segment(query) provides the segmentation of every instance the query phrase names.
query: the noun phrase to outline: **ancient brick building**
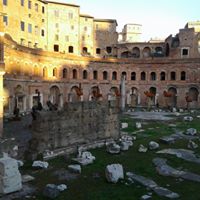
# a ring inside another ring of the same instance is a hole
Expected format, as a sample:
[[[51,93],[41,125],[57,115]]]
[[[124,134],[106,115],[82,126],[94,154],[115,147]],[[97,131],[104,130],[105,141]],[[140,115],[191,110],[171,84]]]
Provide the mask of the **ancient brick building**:
[[[5,32],[0,44],[4,45],[4,51],[1,47],[1,58],[4,57],[5,66],[4,87],[6,94],[4,100],[5,104],[4,108],[5,114],[12,114],[15,105],[19,108],[21,112],[30,111],[32,107],[37,101],[38,90],[40,93],[40,98],[44,108],[48,100],[60,107],[66,102],[71,102],[96,99],[117,99],[120,95],[120,81],[123,74],[126,78],[126,102],[128,106],[147,106],[150,98],[152,105],[186,107],[187,103],[185,97],[187,96],[191,107],[200,107],[199,86],[200,78],[200,35],[198,27],[198,23],[189,23],[182,29],[174,37],[170,35],[164,42],[157,43],[144,43],[140,42],[136,43],[117,43],[118,34],[116,31],[117,21],[112,19],[96,19],[90,15],[80,14],[80,6],[64,3],[56,3],[52,1],[36,0],[20,0],[15,1],[7,0],[1,0],[0,6],[1,18],[1,32]]]

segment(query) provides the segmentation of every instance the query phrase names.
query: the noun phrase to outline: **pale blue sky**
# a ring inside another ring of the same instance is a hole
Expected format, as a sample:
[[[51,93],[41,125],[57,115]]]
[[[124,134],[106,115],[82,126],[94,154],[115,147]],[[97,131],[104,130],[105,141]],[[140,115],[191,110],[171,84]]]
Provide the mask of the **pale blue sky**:
[[[80,6],[81,13],[91,15],[97,18],[107,18],[116,19],[118,23],[118,32],[120,32],[124,24],[129,23],[138,23],[142,24],[143,28],[143,32],[142,36],[143,40],[148,41],[152,37],[166,38],[169,35],[178,33],[179,29],[183,28],[188,21],[195,21],[200,20],[200,0],[56,0],[61,1],[68,3],[74,3]]]

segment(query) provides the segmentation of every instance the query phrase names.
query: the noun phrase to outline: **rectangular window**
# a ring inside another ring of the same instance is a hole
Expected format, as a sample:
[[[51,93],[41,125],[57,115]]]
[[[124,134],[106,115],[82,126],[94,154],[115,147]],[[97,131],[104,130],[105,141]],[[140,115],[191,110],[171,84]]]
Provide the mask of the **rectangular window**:
[[[45,8],[46,7],[42,6],[42,11],[43,15],[45,12]]]
[[[65,41],[68,42],[69,42],[69,36],[67,36],[69,35],[65,36]]]
[[[54,10],[54,13],[55,17],[59,17],[59,10]]]
[[[31,1],[29,0],[28,3],[28,8],[31,9]]]
[[[42,19],[42,23],[46,22],[45,21],[45,19]]]
[[[38,26],[35,26],[35,35],[38,35],[39,34],[39,30]]]
[[[68,18],[71,19],[73,19],[73,13],[71,12],[68,13]]]
[[[85,25],[84,30],[85,31],[87,31],[87,27]]]
[[[35,3],[35,11],[38,12],[38,5],[39,4]]]
[[[59,35],[57,33],[55,36],[55,41],[58,41],[59,39]]]
[[[24,0],[21,0],[21,6],[24,6]]]
[[[31,33],[32,33],[32,24],[28,24],[28,32]]]
[[[182,49],[182,55],[188,55],[188,49]]]
[[[3,0],[3,5],[7,6],[7,0]]]
[[[74,30],[74,26],[72,24],[71,26],[71,30]]]
[[[21,23],[21,31],[25,31],[25,24],[22,20]]]
[[[59,23],[56,23],[55,26],[57,28],[59,28]]]
[[[45,37],[43,36],[45,36],[45,32],[43,28],[41,31],[41,36]]]
[[[7,26],[8,24],[8,17],[7,16],[3,16],[3,20],[4,26]]]

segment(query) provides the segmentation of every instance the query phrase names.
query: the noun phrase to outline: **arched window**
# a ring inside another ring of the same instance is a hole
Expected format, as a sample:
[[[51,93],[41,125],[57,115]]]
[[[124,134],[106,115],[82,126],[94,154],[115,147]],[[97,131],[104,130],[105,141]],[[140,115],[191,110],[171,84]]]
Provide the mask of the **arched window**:
[[[155,81],[156,79],[156,73],[155,72],[151,72],[150,76],[151,78],[151,80]]]
[[[112,74],[112,80],[117,80],[117,72],[115,70]]]
[[[137,73],[133,72],[131,74],[131,80],[136,80],[136,74]]]
[[[107,80],[108,78],[108,73],[109,72],[105,71],[103,73],[103,80]]]
[[[186,73],[187,72],[183,71],[181,73],[181,80],[186,80]]]
[[[77,79],[77,70],[75,69],[73,69],[72,73],[72,77],[73,79]]]
[[[101,49],[100,48],[96,48],[96,54],[101,54]]]
[[[69,46],[68,48],[68,52],[71,53],[75,52],[74,51],[74,50],[73,46]]]
[[[55,68],[53,68],[53,77],[57,77],[58,73],[57,75],[57,69]]]
[[[139,58],[140,56],[140,49],[138,47],[134,47],[133,50],[133,57],[135,58]]]
[[[146,73],[145,72],[141,72],[141,80],[144,80],[142,81],[146,80]]]
[[[176,72],[171,72],[171,74],[169,75],[171,75],[170,79],[172,80],[176,80]]]
[[[95,69],[95,71],[93,71],[93,79],[96,80],[98,79],[98,73]]]
[[[63,78],[67,78],[67,69],[65,67],[63,70],[62,76]]]
[[[124,70],[121,75],[123,78],[124,76],[126,81],[127,78],[127,74]]]
[[[166,77],[165,72],[161,72],[160,75],[160,80],[163,81],[165,80],[165,75]]]
[[[82,52],[83,54],[87,54],[88,50],[87,47],[83,47]]]
[[[85,69],[83,72],[83,79],[87,79],[88,75],[87,71]]]
[[[47,68],[45,66],[43,69],[43,77],[46,78],[47,78],[48,74],[47,72]]]
[[[37,66],[34,66],[34,76],[38,76],[39,75],[39,71]]]
[[[107,53],[110,54],[112,51],[112,47],[108,46],[106,48]]]

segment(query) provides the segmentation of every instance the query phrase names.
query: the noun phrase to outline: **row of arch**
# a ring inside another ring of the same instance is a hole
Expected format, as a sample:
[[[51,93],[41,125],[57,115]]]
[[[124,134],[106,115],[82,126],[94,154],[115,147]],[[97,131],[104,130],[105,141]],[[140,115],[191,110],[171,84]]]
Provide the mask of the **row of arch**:
[[[153,81],[158,80],[157,73],[155,72],[150,72],[150,81],[151,79]],[[164,71],[159,74],[160,75],[159,80],[163,81],[167,80],[167,75]],[[171,71],[170,74],[170,80],[177,80],[177,72],[173,71]],[[105,71],[103,71],[102,74],[102,79],[104,80],[108,80],[109,78],[109,72]],[[62,78],[64,79],[68,78],[68,71],[65,67],[62,71]],[[89,75],[89,73],[87,70],[83,70],[82,73],[82,79],[88,79]],[[72,71],[72,79],[78,79],[78,70],[74,69]],[[147,73],[143,71],[144,72],[140,72],[140,80],[144,80],[143,81],[147,79]],[[180,74],[180,80],[186,80],[186,73],[185,71],[181,71]],[[98,79],[99,72],[96,70],[95,70],[91,73],[93,73],[93,79],[96,80]],[[114,71],[112,73],[112,80],[118,80],[118,72]],[[137,78],[137,73],[135,72],[131,72],[130,80],[136,80]],[[58,72],[57,68],[53,68],[53,72],[52,73],[53,77],[58,77]],[[43,77],[47,78],[48,77],[47,68],[43,68]],[[127,72],[123,71],[120,77],[124,75],[127,80]]]
[[[141,51],[139,47],[135,47],[131,49],[133,50],[127,50],[121,53],[121,58],[130,58],[130,57],[134,58],[138,58],[142,57],[143,58],[147,58],[153,56],[158,56],[156,57],[163,56],[164,52],[163,53],[163,48],[159,46],[157,48],[156,46],[154,50],[153,50],[149,47],[144,47]]]
[[[74,102],[86,100],[92,101],[93,99],[98,100],[119,100],[121,95],[119,86],[111,86],[105,90],[105,88],[98,85],[90,86],[89,89],[85,88],[81,88],[79,84],[79,86],[75,85],[70,85],[68,92],[64,92],[60,86],[56,84],[52,84],[43,94],[43,90],[40,91],[41,97],[41,101],[44,107],[46,101],[49,100],[54,104],[57,104],[60,108],[66,102]],[[191,102],[196,106],[200,105],[199,104],[199,90],[197,86],[190,86],[187,90],[185,87],[184,92],[174,86],[169,86],[166,90],[171,94],[170,97],[164,96],[164,91],[159,91],[161,90],[154,86],[149,86],[149,88],[145,89],[138,88],[134,86],[126,88],[126,101],[128,105],[134,106],[141,105],[145,106],[147,98],[144,93],[147,90],[154,94],[151,100],[155,106],[159,102],[161,106],[164,106],[164,100],[168,100],[169,104],[173,106],[177,106],[177,102],[179,101],[179,106],[181,106],[180,101],[182,102],[182,106],[186,105],[186,101],[185,99],[186,95],[190,97]],[[13,90],[12,95],[7,97],[9,102],[5,111],[8,112],[8,110],[12,114],[14,106],[17,105],[21,111],[26,111],[31,108],[34,104],[34,102],[37,103],[37,94],[27,94],[25,88],[18,84]],[[27,107],[28,104],[31,107]],[[30,104],[28,103],[33,102]],[[8,92],[9,95],[9,89]]]

